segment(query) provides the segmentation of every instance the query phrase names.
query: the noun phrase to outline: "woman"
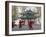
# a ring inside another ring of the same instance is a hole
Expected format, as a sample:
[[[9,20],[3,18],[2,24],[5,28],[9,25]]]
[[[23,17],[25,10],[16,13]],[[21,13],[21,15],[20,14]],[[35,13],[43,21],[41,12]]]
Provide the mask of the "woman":
[[[34,20],[32,19],[31,18],[28,22],[29,27],[30,31],[32,28],[32,24],[34,24]]]

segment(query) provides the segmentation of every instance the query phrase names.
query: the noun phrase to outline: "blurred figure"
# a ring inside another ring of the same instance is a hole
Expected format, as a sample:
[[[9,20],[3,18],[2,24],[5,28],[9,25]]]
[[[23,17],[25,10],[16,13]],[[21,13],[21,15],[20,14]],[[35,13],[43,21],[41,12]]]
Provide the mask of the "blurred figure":
[[[31,20],[28,20],[29,29],[31,30],[32,28],[32,24],[34,24],[34,20],[33,19],[29,19]]]
[[[13,20],[12,23],[12,28],[15,26],[17,26]]]
[[[19,28],[21,28],[23,24],[24,25],[25,25],[25,21],[22,19],[23,20],[19,20]]]

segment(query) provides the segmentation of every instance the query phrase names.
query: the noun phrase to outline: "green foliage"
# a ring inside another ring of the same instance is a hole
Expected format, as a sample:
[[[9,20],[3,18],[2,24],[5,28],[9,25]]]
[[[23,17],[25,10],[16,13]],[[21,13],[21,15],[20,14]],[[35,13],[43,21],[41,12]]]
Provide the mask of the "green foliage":
[[[16,18],[17,11],[16,13],[16,7],[14,5],[12,8],[12,19],[15,20]]]

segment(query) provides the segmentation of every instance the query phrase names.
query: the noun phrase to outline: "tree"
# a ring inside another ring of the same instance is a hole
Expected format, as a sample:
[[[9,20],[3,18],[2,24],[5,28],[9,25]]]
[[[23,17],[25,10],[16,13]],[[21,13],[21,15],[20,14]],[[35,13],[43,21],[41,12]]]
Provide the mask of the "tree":
[[[32,19],[37,18],[37,17],[33,15],[38,14],[31,11],[32,10],[27,10],[24,14],[24,12],[20,14],[24,15],[20,18],[25,19]]]

